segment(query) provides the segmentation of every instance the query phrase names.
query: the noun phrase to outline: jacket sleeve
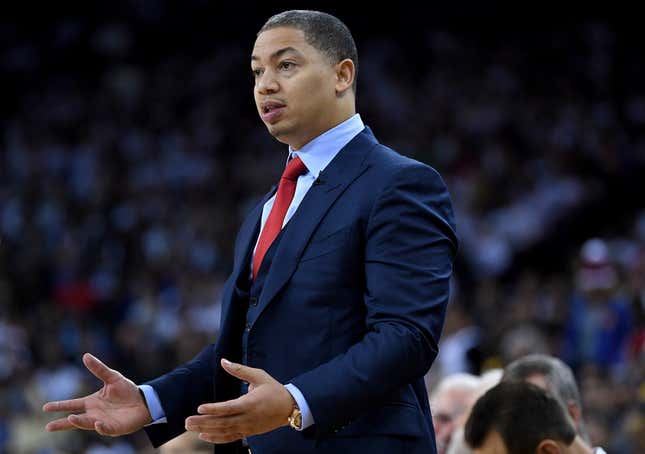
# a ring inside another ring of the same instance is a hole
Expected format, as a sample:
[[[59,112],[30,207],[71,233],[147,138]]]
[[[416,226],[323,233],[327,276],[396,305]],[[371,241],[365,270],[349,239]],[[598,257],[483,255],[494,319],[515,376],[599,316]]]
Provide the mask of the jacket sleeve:
[[[406,165],[395,172],[374,203],[366,228],[365,251],[365,270],[366,288],[364,294],[367,332],[362,339],[343,354],[291,380],[305,396],[314,418],[317,437],[333,431],[368,411],[385,403],[390,393],[428,372],[436,356],[449,294],[449,281],[458,244],[450,199],[446,187],[438,173],[426,165],[415,163]]]

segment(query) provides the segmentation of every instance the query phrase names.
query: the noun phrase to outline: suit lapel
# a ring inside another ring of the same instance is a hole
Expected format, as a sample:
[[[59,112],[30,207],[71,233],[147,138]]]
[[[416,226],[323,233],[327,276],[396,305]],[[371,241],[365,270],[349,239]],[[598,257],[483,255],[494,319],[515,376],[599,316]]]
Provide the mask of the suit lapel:
[[[313,232],[336,199],[342,194],[347,187],[367,169],[366,156],[373,146],[378,143],[370,129],[366,127],[340,151],[320,175],[317,181],[308,191],[295,213],[286,226],[269,270],[258,304],[258,316],[271,301],[287,282],[295,270],[299,259]]]

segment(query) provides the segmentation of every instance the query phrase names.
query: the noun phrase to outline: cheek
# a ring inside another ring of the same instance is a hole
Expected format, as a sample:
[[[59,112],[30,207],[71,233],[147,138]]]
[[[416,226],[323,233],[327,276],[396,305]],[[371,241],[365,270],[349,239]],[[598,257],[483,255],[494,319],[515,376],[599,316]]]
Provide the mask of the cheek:
[[[329,92],[328,81],[323,80],[321,77],[310,77],[293,87],[301,104],[310,106],[315,105],[320,105],[320,103],[329,101]]]
[[[304,92],[302,97],[301,114],[306,115],[314,122],[324,118],[330,109],[331,101],[325,94],[320,86],[312,86],[308,91]]]

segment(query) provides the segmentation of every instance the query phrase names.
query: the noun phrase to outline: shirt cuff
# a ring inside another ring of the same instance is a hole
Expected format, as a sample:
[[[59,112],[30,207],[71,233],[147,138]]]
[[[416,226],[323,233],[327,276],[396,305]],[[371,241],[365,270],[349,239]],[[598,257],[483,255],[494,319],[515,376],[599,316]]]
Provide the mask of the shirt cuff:
[[[305,398],[299,389],[293,384],[290,383],[285,385],[285,387],[290,393],[293,397],[297,404],[301,412],[302,422],[302,430],[303,430],[314,424],[314,419],[309,407]]]
[[[152,421],[149,425],[157,424],[162,423],[168,423],[158,395],[156,391],[152,386],[148,385],[140,385],[138,387],[142,393],[152,419]]]

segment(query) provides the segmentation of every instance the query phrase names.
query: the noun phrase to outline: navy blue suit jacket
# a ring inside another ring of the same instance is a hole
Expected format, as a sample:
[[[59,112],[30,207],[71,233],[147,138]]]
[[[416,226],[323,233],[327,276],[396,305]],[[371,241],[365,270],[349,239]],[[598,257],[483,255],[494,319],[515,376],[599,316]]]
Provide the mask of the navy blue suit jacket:
[[[288,427],[247,438],[252,451],[259,453],[430,453],[435,452],[434,433],[423,377],[435,359],[449,294],[449,280],[458,244],[449,194],[439,174],[428,166],[401,155],[379,143],[367,127],[340,151],[312,186],[283,231],[258,300],[247,313],[247,302],[240,299],[237,282],[248,277],[251,253],[258,235],[262,208],[271,192],[254,208],[241,227],[235,243],[234,266],[223,293],[221,336],[190,362],[149,383],[159,395],[169,423],[145,428],[156,447],[184,431],[184,418],[196,414],[199,404],[228,400],[239,396],[239,381],[225,372],[219,364],[221,358],[242,358],[249,366],[263,369],[281,383],[294,383],[304,394],[316,423],[300,433]],[[241,442],[214,446],[216,453],[240,453]],[[240,334],[240,323],[247,333]]]

